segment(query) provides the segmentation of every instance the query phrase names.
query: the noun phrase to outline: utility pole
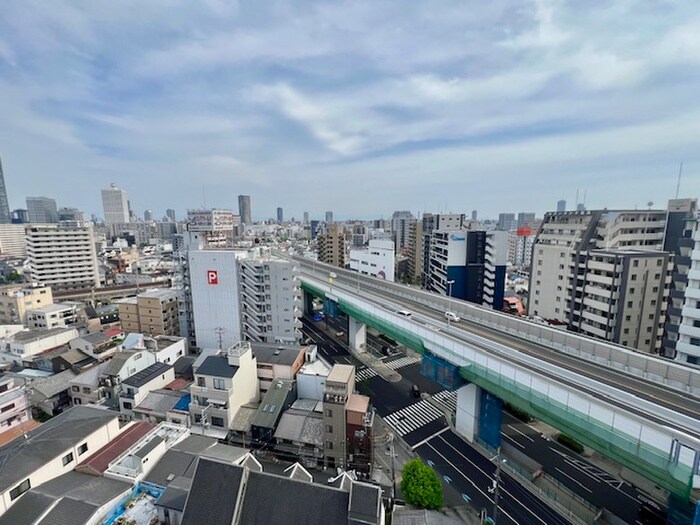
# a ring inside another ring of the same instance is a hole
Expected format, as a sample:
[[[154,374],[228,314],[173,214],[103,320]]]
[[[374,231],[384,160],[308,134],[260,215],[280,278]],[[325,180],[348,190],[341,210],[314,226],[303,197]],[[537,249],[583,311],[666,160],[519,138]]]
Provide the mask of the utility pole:
[[[391,496],[392,506],[395,499],[395,477],[396,479],[395,472],[395,456],[394,439],[394,435],[390,433],[390,451],[391,457],[392,479],[392,483]]]
[[[496,456],[491,460],[496,459],[496,471],[494,475],[493,483],[492,487],[488,489],[488,492],[494,494],[493,521],[493,525],[497,525],[498,511],[498,507],[500,496],[500,486],[501,468],[501,464],[500,447],[498,447]]]

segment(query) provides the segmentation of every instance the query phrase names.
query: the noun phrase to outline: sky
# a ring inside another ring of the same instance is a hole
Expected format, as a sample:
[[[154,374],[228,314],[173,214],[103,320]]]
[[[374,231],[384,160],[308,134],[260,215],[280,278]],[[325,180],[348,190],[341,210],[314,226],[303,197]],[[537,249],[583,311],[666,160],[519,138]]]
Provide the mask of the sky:
[[[181,218],[186,209],[205,206],[237,209],[237,194],[251,194],[253,218],[268,219],[280,205],[288,219],[308,211],[313,219],[332,209],[336,218],[389,217],[394,210],[468,213],[475,208],[481,217],[495,217],[500,212],[549,211],[563,198],[573,207],[577,192],[588,208],[664,207],[675,194],[680,162],[685,163],[679,196],[700,196],[700,4],[687,0],[521,0],[408,2],[404,0],[305,1],[79,0],[28,1],[3,3],[0,21],[0,151],[11,208],[25,207],[24,197],[42,195],[56,198],[59,204],[102,216],[100,190],[113,182],[127,191],[136,214],[152,208],[158,218],[173,207]]]

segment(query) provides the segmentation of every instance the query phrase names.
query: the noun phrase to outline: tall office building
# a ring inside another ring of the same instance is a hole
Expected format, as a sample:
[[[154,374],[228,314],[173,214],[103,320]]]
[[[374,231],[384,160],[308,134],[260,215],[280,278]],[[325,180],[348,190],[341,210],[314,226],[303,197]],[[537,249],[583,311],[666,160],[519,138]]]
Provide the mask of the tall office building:
[[[477,219],[478,215],[477,210],[472,210],[471,215],[471,220],[475,222],[479,219]]]
[[[516,218],[514,213],[500,213],[498,218],[497,229],[504,231],[508,231],[516,228],[517,226]]]
[[[392,216],[391,222],[392,236],[397,254],[401,254],[408,249],[409,233],[410,224],[415,221],[411,212],[409,211],[395,211]]]
[[[557,208],[556,206],[557,212],[562,212],[566,211],[566,201],[564,200],[559,200],[557,203]]]
[[[491,307],[500,311],[503,307],[508,241],[508,233],[501,231],[470,231],[434,230],[431,235],[429,263],[427,269],[427,290],[444,295]]]
[[[276,211],[277,211],[277,221],[280,225],[283,221],[283,209],[282,207],[278,207]]]
[[[535,213],[529,212],[519,212],[517,219],[517,228],[523,227],[535,222],[536,218]]]
[[[307,211],[303,212],[303,224],[309,224],[309,212],[305,212]]]
[[[671,256],[663,250],[667,216],[667,210],[600,210],[579,212],[547,213],[538,233],[533,250],[528,307],[529,314],[566,323],[569,329],[637,348],[643,351],[658,353],[662,342],[662,327],[666,310],[672,270]]]
[[[151,210],[145,210],[144,213],[144,221],[149,222],[153,221],[153,211]]]
[[[251,199],[249,195],[239,195],[238,200],[239,214],[242,225],[248,226],[253,224],[252,217],[251,203]]]
[[[325,263],[344,268],[346,256],[345,239],[342,229],[336,224],[331,224],[325,233],[316,236],[317,244],[318,260]]]
[[[112,183],[109,189],[105,189],[101,190],[102,199],[105,223],[108,226],[119,223],[127,223],[131,222],[130,213],[130,209],[126,191],[122,190]]]
[[[58,213],[56,201],[54,199],[46,197],[27,197],[26,200],[29,218],[29,222],[34,223],[54,223],[58,222]]]
[[[11,211],[11,217],[10,222],[13,224],[24,224],[29,223],[29,215],[28,210],[24,209],[16,209]]]
[[[9,224],[11,221],[9,206],[6,187],[2,165],[1,158],[0,160],[0,224]]]
[[[333,224],[334,221],[333,216],[333,212],[331,211],[326,211],[325,214],[325,221],[327,225]]]
[[[28,225],[26,229],[27,254],[29,265],[29,271],[32,281],[50,286],[54,292],[77,290],[87,290],[98,287],[100,283],[92,223],[62,223],[58,224]]]
[[[58,210],[58,221],[70,221],[85,222],[85,215],[80,209],[74,208],[63,207]]]
[[[166,215],[167,219],[171,222],[176,222],[176,217],[175,210],[173,209],[167,209],[166,211]]]

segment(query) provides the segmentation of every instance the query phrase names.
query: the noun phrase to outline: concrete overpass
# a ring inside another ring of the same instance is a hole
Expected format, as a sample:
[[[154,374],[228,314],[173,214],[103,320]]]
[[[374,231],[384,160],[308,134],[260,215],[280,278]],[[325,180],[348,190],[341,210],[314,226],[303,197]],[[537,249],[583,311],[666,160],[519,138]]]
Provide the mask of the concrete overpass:
[[[370,326],[427,356],[434,356],[458,368],[460,375],[470,383],[458,390],[457,428],[469,441],[478,438],[482,391],[488,392],[528,412],[633,470],[687,501],[693,488],[700,488],[700,442],[700,371],[627,349],[485,309],[472,304],[435,295],[410,287],[378,280],[309,260],[295,258],[301,269],[302,287],[308,292],[332,302],[350,318],[350,344],[362,352],[366,327]],[[449,308],[465,320],[447,327],[443,315]],[[406,308],[414,314],[406,318],[396,312]],[[330,283],[331,271],[337,276]]]

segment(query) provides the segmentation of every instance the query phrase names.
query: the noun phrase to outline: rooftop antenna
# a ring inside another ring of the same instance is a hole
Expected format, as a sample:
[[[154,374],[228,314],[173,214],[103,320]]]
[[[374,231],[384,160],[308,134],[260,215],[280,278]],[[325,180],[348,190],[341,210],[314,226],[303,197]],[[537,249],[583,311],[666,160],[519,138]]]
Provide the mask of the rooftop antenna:
[[[587,195],[587,189],[584,189],[583,202],[584,207],[585,207]]]
[[[206,208],[206,198],[205,189],[205,185],[202,185],[202,205],[205,210]]]
[[[575,200],[576,207],[579,203],[579,190],[577,187],[576,194],[576,202]]]
[[[675,198],[678,199],[680,186],[683,169],[683,163],[681,160],[680,166],[677,183]]]

